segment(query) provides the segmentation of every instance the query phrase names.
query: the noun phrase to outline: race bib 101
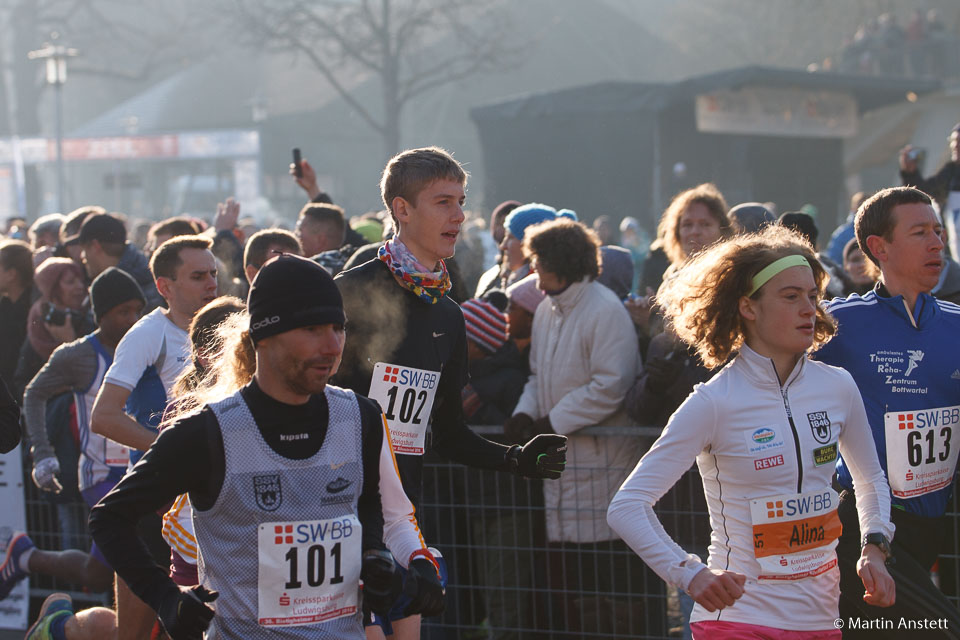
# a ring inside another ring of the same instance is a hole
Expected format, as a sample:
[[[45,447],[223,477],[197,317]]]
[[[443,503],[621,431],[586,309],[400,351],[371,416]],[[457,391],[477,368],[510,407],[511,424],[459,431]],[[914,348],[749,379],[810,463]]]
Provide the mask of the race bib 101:
[[[837,495],[830,487],[798,494],[788,494],[751,500],[750,505],[755,555],[760,565],[759,580],[777,581],[784,580],[796,580],[818,575],[833,568],[837,563],[834,548],[842,530],[837,510],[839,500]]]
[[[398,454],[423,455],[425,438],[440,376],[439,372],[377,362],[374,369],[368,396],[378,401],[388,421],[394,452]]]
[[[887,458],[887,474],[892,493],[896,498],[912,498],[938,490],[951,484],[957,464],[957,447],[953,437],[960,424],[960,405],[947,407],[884,413],[884,424]]]
[[[258,622],[263,627],[309,625],[356,614],[358,610],[361,549],[361,525],[355,514],[325,520],[264,523],[258,527]]]

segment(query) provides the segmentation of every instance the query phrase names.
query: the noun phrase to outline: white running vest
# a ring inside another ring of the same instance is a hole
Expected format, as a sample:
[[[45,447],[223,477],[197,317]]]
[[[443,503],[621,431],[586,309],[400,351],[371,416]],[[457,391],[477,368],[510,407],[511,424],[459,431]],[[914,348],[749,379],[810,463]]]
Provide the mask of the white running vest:
[[[194,510],[193,517],[199,553],[198,567],[201,585],[221,593],[214,605],[216,613],[206,637],[212,639],[303,639],[307,638],[364,639],[358,590],[362,550],[357,505],[363,482],[360,409],[353,392],[327,385],[325,393],[329,409],[327,432],[319,452],[305,460],[292,460],[275,453],[263,439],[240,393],[210,406],[219,422],[225,453],[225,478],[216,503],[207,511]]]
[[[85,391],[74,391],[74,398],[80,446],[78,465],[78,482],[81,492],[103,481],[113,470],[120,471],[126,469],[129,457],[129,449],[125,446],[92,432],[90,428],[90,418],[94,402],[102,385],[103,379],[113,360],[111,356],[95,336],[91,335],[85,339],[95,352],[97,363],[97,369],[91,382]]]

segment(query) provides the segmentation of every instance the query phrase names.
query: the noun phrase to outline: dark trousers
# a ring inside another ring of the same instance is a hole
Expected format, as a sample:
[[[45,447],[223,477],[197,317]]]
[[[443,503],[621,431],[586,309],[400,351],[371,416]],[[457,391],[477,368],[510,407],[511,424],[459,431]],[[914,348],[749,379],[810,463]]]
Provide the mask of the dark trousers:
[[[939,555],[945,523],[943,518],[923,518],[898,509],[893,509],[891,517],[896,527],[892,548],[895,563],[887,567],[896,584],[896,600],[893,606],[885,608],[871,606],[863,601],[864,587],[855,569],[861,553],[861,538],[856,510],[856,499],[852,491],[843,491],[840,496],[839,515],[843,528],[837,551],[841,580],[840,616],[843,624],[843,640],[858,638],[877,639],[915,637],[932,638],[960,638],[960,612],[930,580],[930,569]],[[933,629],[913,627],[921,630],[912,631],[904,627],[912,621],[919,622],[945,620],[946,629]],[[866,628],[861,621],[878,621],[883,621]],[[860,621],[860,629],[854,628],[852,621]]]
[[[659,638],[666,635],[666,591],[664,582],[640,560],[624,542],[617,540],[593,543],[550,543],[548,549],[548,571],[552,595],[549,606],[553,629],[552,638],[595,638],[606,635],[613,635],[634,638]]]

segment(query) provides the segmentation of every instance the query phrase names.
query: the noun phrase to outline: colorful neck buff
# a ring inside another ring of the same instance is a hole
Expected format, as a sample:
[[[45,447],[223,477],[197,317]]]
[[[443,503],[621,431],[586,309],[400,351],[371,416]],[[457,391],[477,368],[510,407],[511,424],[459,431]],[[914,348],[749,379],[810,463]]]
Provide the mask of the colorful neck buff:
[[[378,256],[400,280],[403,285],[415,294],[422,300],[430,304],[436,304],[451,288],[450,278],[444,262],[440,261],[440,271],[432,272],[418,261],[409,249],[398,239],[394,238],[386,242],[379,250]]]

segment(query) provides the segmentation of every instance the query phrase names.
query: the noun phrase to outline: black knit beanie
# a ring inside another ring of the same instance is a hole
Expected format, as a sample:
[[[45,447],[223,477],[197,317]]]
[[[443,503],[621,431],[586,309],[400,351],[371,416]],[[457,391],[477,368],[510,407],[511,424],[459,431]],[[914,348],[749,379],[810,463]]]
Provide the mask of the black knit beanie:
[[[96,322],[99,324],[103,316],[114,308],[130,300],[138,300],[146,306],[145,297],[138,283],[127,273],[115,267],[109,267],[97,276],[93,281],[90,288],[91,303]]]
[[[324,268],[309,259],[289,254],[284,254],[267,262],[260,270],[252,282],[247,303],[250,320],[250,331],[254,344],[261,339],[302,327],[324,324],[345,324],[342,298],[336,284]]]

